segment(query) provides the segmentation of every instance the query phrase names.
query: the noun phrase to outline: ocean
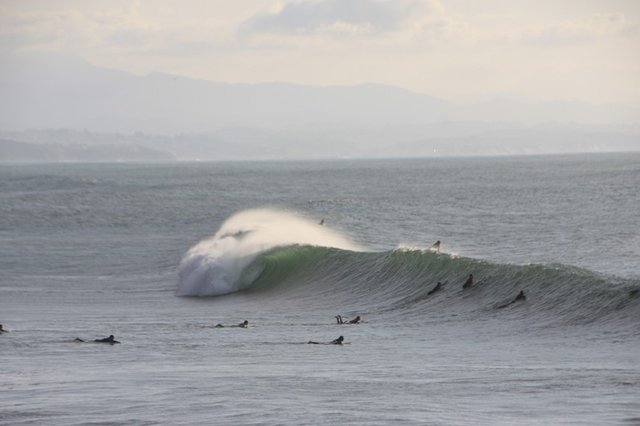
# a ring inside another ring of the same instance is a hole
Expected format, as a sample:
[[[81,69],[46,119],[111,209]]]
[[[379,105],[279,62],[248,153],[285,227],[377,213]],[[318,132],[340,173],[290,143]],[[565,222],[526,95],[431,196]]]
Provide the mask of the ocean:
[[[0,334],[0,424],[5,425],[396,425],[640,425],[640,153],[517,157],[213,163],[0,165],[0,322],[8,332]],[[337,324],[337,314],[348,320],[360,316],[360,324]],[[92,343],[112,334],[121,344]],[[307,344],[330,342],[343,335],[343,345]],[[474,284],[462,289],[470,273]],[[527,299],[513,301],[521,290]],[[440,251],[430,248],[439,239]],[[234,326],[246,320],[248,328]]]

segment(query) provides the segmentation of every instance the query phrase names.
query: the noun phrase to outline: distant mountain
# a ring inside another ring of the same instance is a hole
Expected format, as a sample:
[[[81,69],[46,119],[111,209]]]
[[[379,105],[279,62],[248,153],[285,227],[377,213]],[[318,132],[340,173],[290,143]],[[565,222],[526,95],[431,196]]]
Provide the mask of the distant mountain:
[[[273,83],[251,85],[219,83],[155,73],[142,77],[96,67],[76,58],[48,57],[7,61],[0,70],[0,128],[13,130],[31,128],[67,128],[109,132],[131,132],[140,131],[160,134],[210,132],[225,127],[241,126],[271,128],[298,127],[310,123],[356,123],[362,125],[383,121],[390,124],[439,121],[447,117],[447,104],[437,99],[386,86],[368,85],[349,87],[315,87]]]
[[[424,127],[328,127],[320,126],[294,131],[280,131],[251,128],[226,128],[211,134],[196,134],[169,136],[142,134],[115,134],[55,129],[17,132],[0,132],[0,162],[121,161],[163,161],[178,160],[195,161],[326,159],[349,158],[386,158],[450,156],[505,155],[640,151],[640,129],[612,130],[601,126],[582,129],[566,125],[558,126],[486,125],[455,123],[450,127],[439,125]]]
[[[0,73],[0,129],[9,130],[63,128],[113,133],[127,133],[142,132],[165,135],[211,133],[226,128],[257,128],[291,132],[310,127],[424,126],[446,121],[510,122],[528,124],[551,122],[564,123],[640,123],[640,110],[637,106],[611,105],[596,106],[581,102],[530,102],[501,99],[470,105],[458,105],[426,95],[414,93],[394,87],[372,84],[353,86],[301,86],[283,83],[233,84],[206,81],[158,73],[142,76],[96,67],[79,58],[56,55],[40,55],[28,57],[4,57]]]
[[[0,162],[9,163],[18,162],[122,162],[126,161],[147,162],[170,161],[175,160],[172,155],[153,149],[138,146],[118,145],[89,145],[73,144],[69,145],[53,144],[38,144],[18,142],[4,139],[0,139]]]
[[[499,98],[475,104],[459,104],[385,85],[367,84],[355,86],[302,86],[282,83],[232,84],[199,80],[158,73],[142,76],[96,67],[79,58],[59,55],[3,57],[0,69],[0,150],[0,161],[101,161],[246,160],[361,157],[360,158],[579,152],[640,151],[640,108],[628,105],[592,105],[582,102],[535,102],[518,99]]]
[[[436,156],[521,155],[580,153],[626,152],[640,150],[640,131],[613,131],[602,129],[578,129],[568,126],[533,126],[498,129],[466,136],[440,137],[433,137],[425,138],[415,141],[397,144],[395,151],[398,156]]]

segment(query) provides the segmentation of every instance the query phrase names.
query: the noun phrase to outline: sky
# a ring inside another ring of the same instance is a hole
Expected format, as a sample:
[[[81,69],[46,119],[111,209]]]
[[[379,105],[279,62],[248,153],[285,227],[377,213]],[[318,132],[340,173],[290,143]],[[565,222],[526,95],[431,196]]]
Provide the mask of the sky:
[[[364,83],[386,84],[451,100],[484,100],[498,96],[542,100],[581,100],[593,103],[640,103],[640,1],[632,0],[291,0],[194,1],[48,0],[0,0],[0,61],[12,55],[26,55],[51,52],[78,55],[93,64],[143,75],[156,71],[215,81],[251,83],[275,81],[309,85],[352,85]]]

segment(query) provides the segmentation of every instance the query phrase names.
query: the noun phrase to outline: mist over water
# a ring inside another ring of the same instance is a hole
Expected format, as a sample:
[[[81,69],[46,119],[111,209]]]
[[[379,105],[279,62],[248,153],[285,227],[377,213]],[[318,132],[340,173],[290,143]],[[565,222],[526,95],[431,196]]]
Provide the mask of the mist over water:
[[[262,271],[255,268],[250,270],[246,269],[257,257],[275,248],[306,244],[315,246],[341,248],[349,250],[359,249],[357,245],[338,233],[307,218],[288,212],[265,209],[254,209],[235,214],[224,223],[214,236],[199,243],[190,249],[181,262],[179,270],[179,285],[177,291],[177,295],[213,296],[225,294],[240,290],[252,284]]]
[[[536,299],[535,310],[522,311],[520,317],[532,323],[551,324],[591,323],[617,320],[617,327],[636,333],[636,326],[640,318],[640,280],[619,278],[565,265],[504,265],[437,252],[430,249],[404,248],[382,252],[365,251],[326,227],[293,213],[266,209],[255,209],[237,213],[224,223],[214,237],[199,243],[188,251],[180,264],[177,296],[217,296],[244,290],[262,292],[279,289],[282,294],[293,288],[298,298],[327,298],[329,294],[345,299],[357,299],[360,311],[388,312],[426,322],[435,313],[457,310],[461,322],[474,320],[477,316],[491,315],[493,310],[510,307],[514,295],[526,289],[530,299]],[[471,272],[480,278],[468,292],[474,295],[473,305],[466,305],[460,297],[463,283]],[[432,297],[433,283],[444,283],[442,290]]]
[[[108,421],[117,424],[528,424],[635,424],[640,407],[640,371],[638,367],[640,304],[640,241],[637,230],[640,160],[636,154],[529,158],[145,165],[0,166],[0,321],[9,332],[0,336],[4,367],[0,389],[0,423],[74,425]],[[112,346],[71,343],[75,337],[91,340],[112,334],[123,343]],[[343,346],[306,344],[309,340],[327,342],[341,335],[346,339]],[[335,315],[349,319],[361,315],[360,325],[337,325]],[[215,323],[236,324],[249,320],[249,328],[214,328]],[[462,284],[471,272],[477,285],[463,292]],[[527,300],[500,308],[523,290]],[[442,240],[440,254],[428,249],[435,240]],[[442,290],[429,294],[439,280]],[[105,400],[112,409],[106,416]]]
[[[0,1],[0,426],[334,425],[523,425],[640,426],[640,11],[638,0],[597,1],[353,0],[188,1],[38,1]]]

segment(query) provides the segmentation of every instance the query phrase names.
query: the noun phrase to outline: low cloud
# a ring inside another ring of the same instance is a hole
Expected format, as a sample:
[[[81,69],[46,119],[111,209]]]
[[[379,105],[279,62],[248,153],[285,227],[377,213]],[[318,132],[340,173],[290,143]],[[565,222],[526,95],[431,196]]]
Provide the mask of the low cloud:
[[[400,30],[427,16],[436,14],[441,11],[440,3],[435,0],[329,0],[322,1],[313,0],[300,0],[286,3],[282,8],[274,13],[259,14],[250,19],[243,24],[240,31],[241,35],[260,34],[297,35],[315,35],[319,34],[340,36],[345,35],[378,35]]]
[[[582,17],[571,20],[540,26],[529,27],[518,33],[511,34],[512,41],[548,46],[586,43],[601,39],[616,37],[631,37],[639,35],[638,25],[621,14],[597,14],[589,16]]]
[[[153,14],[147,10],[141,11],[136,2],[131,4],[100,11],[91,7],[82,9],[62,8],[58,10],[42,10],[16,11],[0,5],[0,51],[8,52],[39,51],[62,51],[80,53],[91,53],[98,51],[105,53],[157,53],[174,54],[178,56],[193,53],[205,53],[219,46],[226,46],[233,38],[233,31],[222,29],[209,21],[195,17],[172,18],[170,11]]]

